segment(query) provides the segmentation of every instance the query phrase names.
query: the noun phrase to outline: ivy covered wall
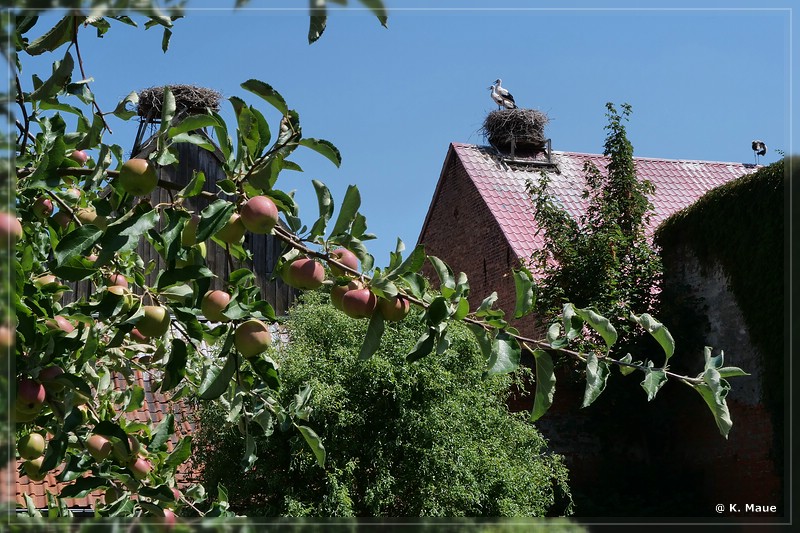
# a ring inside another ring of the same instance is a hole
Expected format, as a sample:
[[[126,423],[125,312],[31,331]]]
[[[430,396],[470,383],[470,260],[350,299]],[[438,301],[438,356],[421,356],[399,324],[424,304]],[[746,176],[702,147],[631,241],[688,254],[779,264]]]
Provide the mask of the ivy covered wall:
[[[731,383],[734,389],[729,396],[734,423],[731,440],[708,447],[705,455],[714,456],[709,464],[700,465],[707,479],[725,480],[723,484],[736,486],[757,485],[764,495],[767,484],[776,488],[771,493],[780,501],[784,483],[784,393],[788,377],[787,314],[785,310],[785,295],[788,290],[785,247],[788,233],[784,218],[787,202],[788,169],[800,167],[800,159],[793,158],[779,161],[710,191],[696,203],[667,219],[656,232],[655,241],[662,249],[664,269],[664,291],[659,314],[685,352],[674,358],[676,370],[692,372],[677,365],[691,366],[705,344],[725,349],[727,365],[741,366],[753,376]],[[736,461],[742,466],[732,478],[722,469],[718,472],[714,469],[727,461]],[[703,446],[696,435],[682,435],[695,452]],[[717,486],[708,493],[719,493]],[[706,459],[689,458],[699,463]]]

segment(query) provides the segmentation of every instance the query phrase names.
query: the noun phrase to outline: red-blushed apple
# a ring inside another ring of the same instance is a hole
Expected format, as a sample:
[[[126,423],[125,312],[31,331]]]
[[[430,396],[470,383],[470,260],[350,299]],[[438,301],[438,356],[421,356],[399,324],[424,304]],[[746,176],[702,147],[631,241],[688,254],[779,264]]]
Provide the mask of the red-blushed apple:
[[[355,254],[349,250],[344,248],[339,248],[330,252],[329,256],[338,262],[354,270],[358,270],[359,261]],[[331,271],[335,276],[340,276],[351,275],[351,273],[345,271],[333,263],[329,263]]]
[[[43,196],[39,196],[34,202],[32,208],[33,212],[38,218],[43,219],[47,218],[53,213],[54,207],[52,201],[48,198]]]
[[[146,478],[152,470],[152,465],[146,458],[138,457],[133,459],[128,463],[128,467],[131,471],[134,478],[140,481]]]
[[[118,182],[121,188],[125,191],[134,196],[144,196],[150,194],[156,187],[158,183],[158,177],[154,166],[149,160],[138,158],[133,158],[124,163],[119,173]]]
[[[402,321],[408,314],[410,310],[410,304],[409,300],[401,295],[397,295],[388,299],[380,298],[378,302],[378,307],[385,320],[392,321]]]
[[[86,449],[96,461],[103,461],[110,455],[113,449],[113,445],[111,441],[104,436],[98,434],[94,434],[86,439]]]
[[[87,161],[88,161],[89,157],[85,151],[81,150],[74,150],[68,157],[72,160],[78,163],[79,165],[84,166]]]
[[[58,392],[64,389],[64,384],[55,380],[59,377],[64,374],[64,370],[60,366],[54,365],[43,368],[39,373],[38,378],[48,391]]]
[[[345,293],[351,290],[360,289],[364,287],[364,284],[359,280],[355,279],[344,285],[335,285],[331,290],[331,302],[334,307],[341,311],[342,311],[342,298]]]
[[[53,289],[60,285],[61,285],[60,280],[51,274],[44,274],[33,279],[34,286],[40,289]],[[63,290],[56,290],[48,293],[52,298],[59,300],[63,294]]]
[[[42,384],[28,377],[22,377],[17,380],[17,388],[15,409],[23,414],[29,414],[38,413],[41,409],[46,396],[46,391]]]
[[[22,225],[16,217],[10,213],[6,212],[2,212],[0,215],[0,247],[4,249],[14,245],[23,235]]]
[[[273,200],[265,196],[255,196],[247,201],[242,207],[240,211],[242,222],[247,230],[256,234],[270,234],[278,221],[278,210]]]
[[[263,352],[268,348],[272,341],[271,335],[268,326],[259,320],[252,319],[240,324],[236,329],[234,335],[234,344],[238,351],[246,358],[251,358]]]
[[[377,304],[377,297],[367,288],[362,288],[347,291],[342,297],[342,311],[348,316],[352,318],[368,318],[372,316]]]
[[[231,295],[224,291],[220,290],[213,290],[207,292],[204,296],[201,302],[201,310],[205,318],[213,322],[228,322],[230,319],[221,313],[229,303],[231,299]]]
[[[134,328],[128,333],[132,340],[139,343],[145,343],[149,342],[149,338],[141,333],[137,328]]]
[[[33,481],[42,481],[46,476],[46,472],[42,472],[41,469],[44,457],[40,457],[35,459],[27,461],[23,463],[23,470],[29,479]]]
[[[125,276],[121,274],[117,273],[112,273],[105,277],[106,284],[109,286],[117,286],[126,288],[129,287],[129,283]]]
[[[135,325],[141,334],[150,337],[161,337],[166,333],[169,328],[170,322],[170,316],[168,311],[164,306],[151,305],[142,307],[144,314]]]
[[[0,356],[3,356],[2,351],[9,350],[14,347],[15,343],[15,330],[10,327],[6,325],[0,325]]]
[[[63,210],[60,210],[53,215],[53,220],[60,228],[66,229],[70,224],[73,220],[71,216],[68,212]]]
[[[45,322],[45,323],[48,328],[54,330],[58,329],[68,334],[75,330],[75,326],[65,317],[61,315],[57,315],[50,319]]]
[[[21,437],[17,443],[17,449],[21,458],[28,460],[32,460],[41,457],[44,453],[46,442],[43,436],[40,433],[32,432]]]
[[[286,284],[297,289],[308,290],[313,290],[321,287],[325,278],[325,274],[324,267],[318,262],[313,259],[307,257],[303,257],[293,261],[284,267],[281,277]]]
[[[179,489],[175,488],[177,487],[172,487],[171,490],[173,494],[176,504],[179,504],[181,501],[183,496]]]
[[[83,194],[82,190],[75,188],[69,188],[63,193],[62,197],[65,202],[71,205],[75,205],[79,201]]]
[[[186,223],[181,234],[181,244],[185,247],[189,247],[197,244],[196,237],[196,232],[201,219],[199,215],[195,214],[192,214],[190,219]]]
[[[163,509],[164,519],[163,517],[164,524],[168,529],[172,529],[176,522],[176,514],[170,509],[166,508]]]
[[[241,219],[241,216],[237,213],[233,213],[230,217],[228,221],[215,235],[220,241],[231,244],[235,244],[240,243],[246,231],[246,229]]]

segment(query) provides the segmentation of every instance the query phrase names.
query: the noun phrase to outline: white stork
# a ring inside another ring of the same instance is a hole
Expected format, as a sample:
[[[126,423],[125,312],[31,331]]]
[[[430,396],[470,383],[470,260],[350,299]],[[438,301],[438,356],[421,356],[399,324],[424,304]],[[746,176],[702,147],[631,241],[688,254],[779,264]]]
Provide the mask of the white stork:
[[[509,91],[501,86],[502,81],[501,79],[497,79],[492,86],[488,87],[492,90],[491,98],[498,104],[499,108],[514,109],[516,105],[513,97]]]
[[[758,164],[758,157],[766,154],[767,150],[767,146],[763,141],[759,140],[753,140],[751,146],[756,157],[756,164]]]

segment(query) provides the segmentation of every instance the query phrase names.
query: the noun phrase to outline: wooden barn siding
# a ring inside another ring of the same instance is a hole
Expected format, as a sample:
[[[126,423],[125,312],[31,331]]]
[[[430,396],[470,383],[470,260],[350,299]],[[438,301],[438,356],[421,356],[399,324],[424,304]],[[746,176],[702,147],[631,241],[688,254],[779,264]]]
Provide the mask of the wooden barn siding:
[[[296,296],[296,292],[280,280],[270,281],[275,265],[282,252],[281,242],[272,236],[254,235],[248,232],[245,237],[244,246],[253,253],[253,259],[242,265],[234,260],[234,269],[247,268],[254,272],[263,298],[273,306],[277,315],[285,315]],[[200,147],[187,143],[177,144],[179,164],[159,169],[159,178],[183,185],[188,183],[195,171],[204,173],[206,178],[204,190],[217,194],[216,181],[226,178],[216,155]],[[223,247],[210,240],[206,242],[207,252],[206,262],[210,269],[219,276],[212,280],[211,289],[224,289],[224,282],[232,272]],[[146,266],[151,260],[155,262],[156,266],[152,273],[145,277],[148,285],[153,285],[158,275],[166,266],[164,260],[147,241],[142,241],[137,249]],[[74,292],[65,294],[62,302],[67,303],[83,298],[89,298],[95,289],[91,280],[68,284]],[[175,193],[158,187],[151,196],[152,205],[170,201]],[[189,209],[198,213],[210,203],[207,199],[200,197],[184,200],[184,205]],[[137,155],[144,156],[147,152],[147,142],[144,151]]]

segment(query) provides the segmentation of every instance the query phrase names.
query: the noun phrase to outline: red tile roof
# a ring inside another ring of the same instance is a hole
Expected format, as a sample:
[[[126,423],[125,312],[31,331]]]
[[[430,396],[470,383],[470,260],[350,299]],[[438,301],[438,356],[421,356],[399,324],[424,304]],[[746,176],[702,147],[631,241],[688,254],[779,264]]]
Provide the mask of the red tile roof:
[[[169,450],[177,443],[180,437],[194,433],[195,425],[192,409],[182,400],[170,401],[166,395],[152,390],[153,382],[151,378],[137,371],[133,378],[137,385],[143,388],[146,393],[142,408],[124,415],[128,420],[157,425],[169,412],[174,415],[176,433],[168,443]],[[56,480],[56,475],[62,470],[58,468],[48,473],[44,480],[36,482],[31,480],[26,476],[20,476],[18,471],[22,461],[18,461],[13,470],[0,468],[0,501],[6,502],[13,499],[6,493],[10,481],[15,489],[14,499],[18,507],[26,507],[24,494],[29,494],[38,509],[48,508],[46,492],[58,495],[58,487],[67,485]],[[64,500],[70,509],[82,508],[91,508],[99,498],[102,503],[103,491],[98,491],[81,498],[70,498]],[[196,476],[185,464],[181,466],[176,474],[176,483],[181,487],[197,481]],[[122,376],[116,376],[115,381],[115,390],[123,390],[129,386]]]
[[[581,196],[585,185],[583,166],[589,160],[603,173],[608,161],[603,155],[555,151],[551,152],[555,167],[516,165],[505,162],[492,147],[453,143],[450,148],[462,164],[503,231],[512,249],[518,257],[528,258],[541,244],[541,239],[536,237],[537,227],[533,217],[532,200],[526,188],[527,181],[538,179],[544,170],[550,179],[550,192],[574,218],[585,211],[587,203]],[[741,163],[695,161],[634,157],[638,178],[650,180],[656,188],[651,200],[654,210],[649,228],[651,232],[670,215],[690,205],[711,189],[756,170],[757,166]]]

